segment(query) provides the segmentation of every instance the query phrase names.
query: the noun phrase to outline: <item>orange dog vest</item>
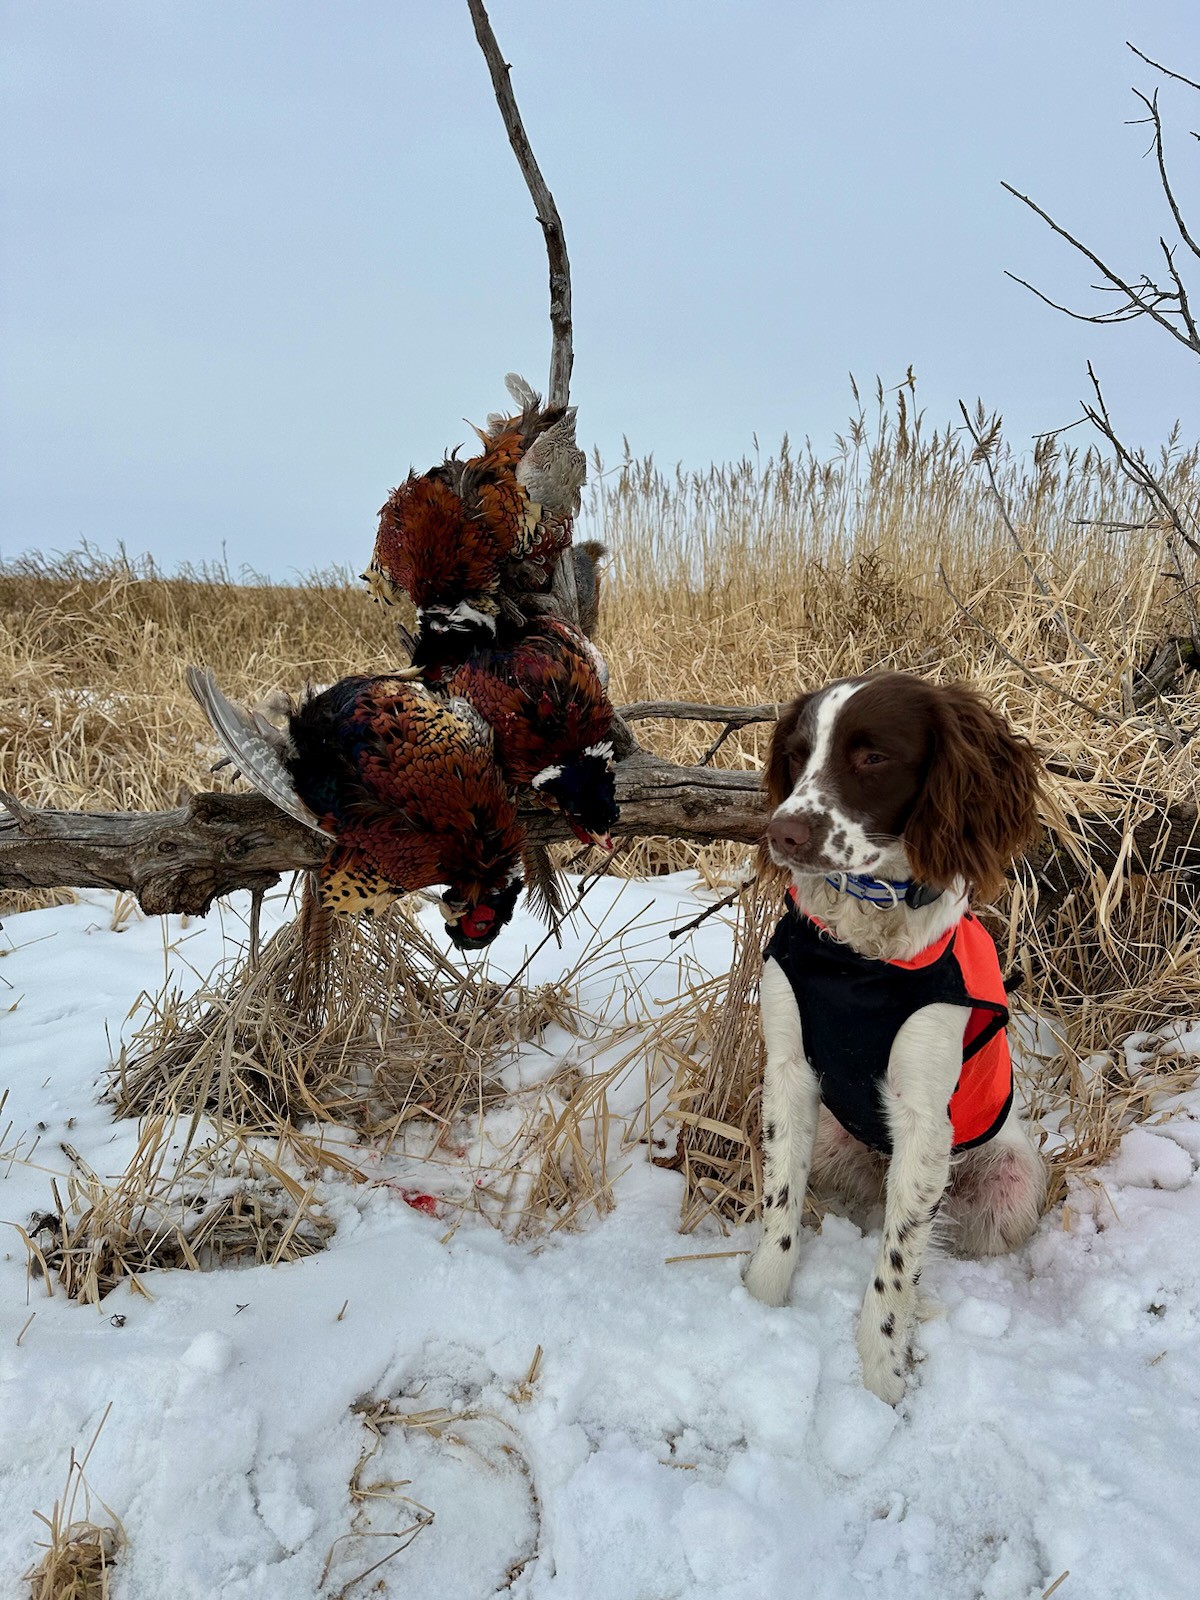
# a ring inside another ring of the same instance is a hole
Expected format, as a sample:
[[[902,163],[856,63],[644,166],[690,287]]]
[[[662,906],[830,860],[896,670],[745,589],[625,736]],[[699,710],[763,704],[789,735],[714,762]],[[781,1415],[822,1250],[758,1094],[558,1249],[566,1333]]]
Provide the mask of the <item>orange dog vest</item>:
[[[824,1103],[846,1130],[874,1149],[890,1152],[891,1140],[880,1098],[893,1040],[903,1022],[926,1005],[943,1002],[966,1007],[970,1013],[964,1036],[962,1074],[948,1104],[955,1150],[984,1143],[999,1130],[1012,1102],[1013,1072],[1005,1031],[1009,1013],[995,944],[969,911],[940,940],[909,960],[879,961],[862,956],[834,938],[820,922],[789,908],[764,950],[786,973],[799,1005],[806,1057],[818,1078]]]

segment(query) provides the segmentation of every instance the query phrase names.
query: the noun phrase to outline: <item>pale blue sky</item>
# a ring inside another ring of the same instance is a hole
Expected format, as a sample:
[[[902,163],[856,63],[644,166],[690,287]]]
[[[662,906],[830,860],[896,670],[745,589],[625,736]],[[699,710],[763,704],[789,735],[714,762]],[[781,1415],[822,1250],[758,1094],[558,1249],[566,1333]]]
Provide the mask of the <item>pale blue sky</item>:
[[[512,367],[543,383],[549,344],[543,243],[505,138],[462,0],[0,0],[3,40],[0,557],[87,540],[175,561],[229,556],[275,574],[366,557],[379,504],[411,464],[429,466],[504,397],[500,378]],[[573,266],[579,436],[612,458],[626,433],[634,450],[694,467],[807,434],[823,452],[849,412],[848,372],[897,384],[911,361],[931,424],[949,420],[959,397],[1003,411],[1013,443],[1075,417],[1092,357],[1128,436],[1155,445],[1178,415],[1189,438],[1200,436],[1200,372],[1194,359],[1153,328],[1091,328],[1056,316],[1002,276],[1006,266],[1068,301],[1085,298],[1088,270],[999,187],[1008,178],[1130,271],[1152,264],[1164,217],[1130,87],[1156,80],[1123,46],[1126,38],[1193,77],[1200,73],[1200,9],[1193,0],[1015,0],[990,8],[953,0],[604,0],[493,0],[491,11],[535,147],[564,217]],[[1181,188],[1200,228],[1200,94],[1162,87]]]

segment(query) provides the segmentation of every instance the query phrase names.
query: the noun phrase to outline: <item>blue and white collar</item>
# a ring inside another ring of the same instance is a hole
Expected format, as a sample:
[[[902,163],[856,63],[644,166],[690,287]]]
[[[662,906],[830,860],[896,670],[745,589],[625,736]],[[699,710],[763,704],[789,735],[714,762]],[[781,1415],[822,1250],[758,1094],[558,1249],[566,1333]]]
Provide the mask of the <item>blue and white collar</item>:
[[[915,910],[931,904],[939,898],[943,891],[933,889],[914,880],[890,880],[852,873],[839,873],[825,876],[825,882],[838,893],[843,893],[863,902],[889,909],[903,905]]]

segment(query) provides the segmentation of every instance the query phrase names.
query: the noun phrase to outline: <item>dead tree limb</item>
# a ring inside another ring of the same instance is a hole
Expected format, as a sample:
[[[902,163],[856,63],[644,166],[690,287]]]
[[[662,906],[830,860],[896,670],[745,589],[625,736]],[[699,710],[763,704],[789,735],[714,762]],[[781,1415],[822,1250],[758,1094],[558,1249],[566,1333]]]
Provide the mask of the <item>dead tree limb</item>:
[[[527,136],[511,84],[511,67],[504,61],[482,0],[467,0],[476,36],[485,58],[508,138],[532,199],[545,239],[549,265],[550,315],[552,330],[552,350],[547,399],[551,406],[567,404],[573,359],[571,288],[570,270],[561,218],[551,192],[541,172]]]
[[[721,723],[735,729],[756,724],[775,721],[781,708],[775,703],[747,707],[706,705],[702,703],[670,701],[644,701],[629,704],[619,708],[619,714],[626,723],[653,718],[659,719]]]
[[[570,268],[561,216],[535,157],[522,120],[511,83],[511,67],[504,60],[482,0],[467,0],[477,39],[486,62],[508,139],[531,197],[544,237],[548,260],[552,345],[547,397],[550,406],[564,406],[568,403],[573,359],[572,300]],[[555,566],[552,590],[556,612],[573,625],[579,626],[580,608],[573,561],[564,559]]]
[[[318,865],[327,844],[258,794],[230,795],[204,792],[172,811],[92,813],[30,808],[1,795],[12,816],[0,815],[0,889],[101,888],[133,892],[147,914],[184,913],[204,915],[214,899],[237,890],[261,891],[273,886],[284,872]]]
[[[0,892],[48,888],[99,888],[133,892],[144,912],[205,914],[214,899],[237,890],[263,891],[284,873],[314,867],[322,858],[325,842],[259,796],[205,793],[172,811],[152,813],[87,813],[31,808],[0,794],[11,815],[0,814]],[[754,848],[761,836],[765,816],[760,773],[673,764],[638,748],[619,764],[617,788],[624,836],[673,838],[703,844],[722,840]],[[1127,824],[1122,817],[1095,815],[1081,819],[1082,850],[1073,852],[1048,832],[1030,858],[1044,888],[1038,914],[1046,917],[1072,890],[1086,888],[1095,872],[1110,873],[1125,853]],[[1129,870],[1138,873],[1172,873],[1176,883],[1200,890],[1200,836],[1195,805],[1167,805],[1147,801],[1147,817],[1131,829]],[[530,806],[523,815],[532,839],[550,844],[571,836],[563,819],[542,809]]]
[[[145,912],[205,914],[214,899],[240,889],[270,888],[282,873],[318,865],[326,843],[258,795],[199,794],[177,810],[153,813],[94,813],[33,809],[0,794],[11,815],[0,814],[0,891],[45,888],[103,888],[133,892]],[[708,842],[724,840],[755,846],[763,826],[758,773],[680,766],[638,749],[619,764],[617,789],[624,833]],[[531,840],[549,844],[573,837],[563,818],[531,805],[523,816]]]

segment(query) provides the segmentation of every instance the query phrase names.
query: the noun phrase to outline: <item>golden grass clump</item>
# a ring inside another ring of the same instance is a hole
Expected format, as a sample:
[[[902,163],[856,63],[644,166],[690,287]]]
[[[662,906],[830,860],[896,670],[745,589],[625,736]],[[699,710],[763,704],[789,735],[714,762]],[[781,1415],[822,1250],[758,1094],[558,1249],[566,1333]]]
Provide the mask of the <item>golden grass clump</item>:
[[[667,698],[732,704],[773,703],[832,678],[885,667],[974,683],[1051,762],[1047,807],[1083,871],[1061,893],[1024,869],[992,916],[1005,970],[1024,977],[1017,1005],[1039,1024],[1029,1087],[1035,1109],[1058,1126],[1067,1166],[1097,1162],[1129,1119],[1146,1117],[1191,1070],[1172,1056],[1172,1026],[1200,1014],[1200,923],[1189,876],[1132,872],[1133,828],[1196,805],[1200,691],[1195,673],[1179,674],[1159,697],[1145,695],[1140,669],[1167,637],[1192,634],[1197,565],[1114,466],[1095,451],[1046,437],[1026,457],[1009,452],[985,418],[977,419],[1016,538],[1003,521],[970,441],[960,431],[927,431],[908,380],[870,421],[861,405],[830,459],[806,447],[693,474],[663,472],[650,460],[595,465],[579,532],[609,547],[599,629],[616,703]],[[389,614],[335,572],[284,587],[210,571],[166,578],[149,564],[85,553],[0,569],[0,786],[33,803],[130,809],[175,805],[186,790],[208,785],[213,743],[183,683],[187,662],[210,663],[229,692],[248,700],[396,661]],[[154,1068],[129,1056],[117,1088],[124,1110],[212,1104],[255,1127],[279,1115],[343,1117],[383,1137],[417,1117],[448,1118],[484,1104],[491,1037],[525,1026],[507,1002],[495,1012],[485,987],[471,998],[430,965],[407,981],[395,943],[359,927],[333,962],[331,1023],[317,1037],[289,997],[298,950],[285,941],[264,958],[259,974],[187,1006],[163,1000]],[[688,995],[656,1031],[663,1054],[681,1065],[675,1108],[684,1114],[689,1205],[741,1216],[755,1203],[756,1048],[753,1043],[756,940],[774,912],[746,910],[732,978]],[[634,876],[698,866],[711,880],[735,867],[745,850],[653,839],[629,842],[616,870]],[[717,731],[702,724],[645,721],[637,734],[659,754],[697,761]],[[1200,506],[1200,457],[1172,441],[1156,468],[1188,517]],[[753,726],[731,735],[712,759],[719,765],[761,768],[767,729]],[[1117,822],[1116,866],[1088,866],[1086,818],[1100,814]],[[559,1128],[563,1199],[589,1146],[569,1151]],[[1164,1044],[1127,1061],[1118,1042],[1150,1029]],[[418,1039],[426,1066],[384,1067]],[[380,991],[395,977],[402,1005],[393,1014]],[[594,1095],[587,1114],[598,1126],[606,1113]],[[262,1045],[264,1018],[278,1040]]]
[[[80,1459],[72,1449],[65,1489],[49,1516],[41,1512],[33,1513],[47,1530],[47,1538],[39,1542],[44,1554],[39,1562],[23,1575],[30,1600],[109,1600],[112,1569],[127,1541],[119,1520],[93,1496],[85,1475],[86,1465],[111,1407],[107,1407],[89,1447]],[[92,1507],[109,1520],[101,1522],[94,1520]]]
[[[215,976],[185,1000],[170,991],[150,1001],[146,1020],[116,1063],[111,1087],[119,1114],[159,1118],[178,1111],[204,1112],[220,1126],[262,1134],[314,1123],[319,1132],[299,1145],[313,1163],[361,1181],[369,1176],[358,1140],[369,1137],[374,1149],[416,1148],[428,1162],[471,1170],[470,1192],[459,1201],[509,1230],[562,1227],[585,1205],[607,1206],[605,1075],[594,1077],[555,1062],[534,1082],[507,1083],[502,1073],[521,1045],[541,1039],[549,1027],[579,1028],[568,998],[572,973],[553,986],[500,982],[454,965],[403,904],[377,916],[317,918],[307,898],[303,912],[268,941],[261,954]],[[492,1123],[484,1120],[502,1105],[509,1115]]]
[[[33,1217],[23,1234],[32,1273],[50,1285],[52,1275],[69,1297],[96,1306],[119,1284],[128,1279],[135,1291],[146,1293],[140,1275],[157,1268],[209,1270],[237,1261],[264,1265],[300,1259],[323,1248],[335,1229],[316,1197],[316,1183],[300,1183],[276,1158],[235,1131],[207,1140],[195,1140],[197,1124],[157,1115],[143,1121],[135,1154],[119,1178],[106,1181],[68,1148],[72,1169],[62,1194],[57,1179],[52,1182],[53,1208]]]
[[[303,912],[269,940],[256,960],[248,957],[232,973],[220,971],[185,1000],[171,991],[151,1001],[148,1018],[118,1059],[112,1087],[119,1115],[142,1115],[176,1108],[202,1109],[239,1128],[268,1132],[282,1120],[296,1125],[312,1118],[353,1124],[376,1138],[393,1139],[413,1117],[449,1126],[476,1090],[476,1110],[497,1099],[489,1075],[504,1052],[571,1018],[563,987],[528,988],[475,980],[471,972],[453,964],[403,903],[377,916],[317,918],[307,897]]]

